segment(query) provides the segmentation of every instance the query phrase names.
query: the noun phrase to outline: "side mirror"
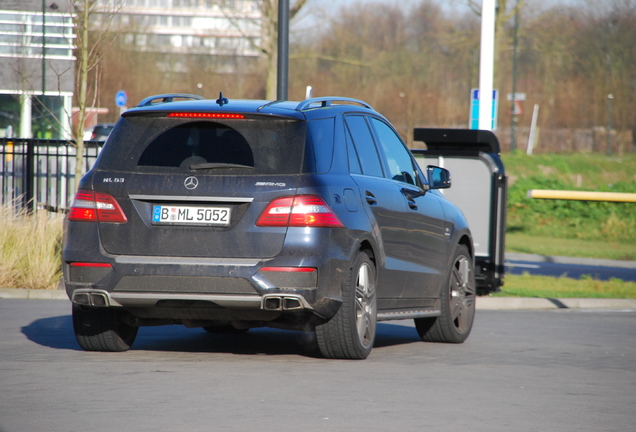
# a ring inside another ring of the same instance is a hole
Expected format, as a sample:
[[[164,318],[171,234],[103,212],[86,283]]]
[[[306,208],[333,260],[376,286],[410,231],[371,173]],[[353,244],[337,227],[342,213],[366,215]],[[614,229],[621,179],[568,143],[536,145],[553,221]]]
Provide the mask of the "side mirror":
[[[427,168],[427,175],[428,179],[429,189],[445,189],[451,187],[451,179],[450,172],[446,169],[440,167],[429,165]]]

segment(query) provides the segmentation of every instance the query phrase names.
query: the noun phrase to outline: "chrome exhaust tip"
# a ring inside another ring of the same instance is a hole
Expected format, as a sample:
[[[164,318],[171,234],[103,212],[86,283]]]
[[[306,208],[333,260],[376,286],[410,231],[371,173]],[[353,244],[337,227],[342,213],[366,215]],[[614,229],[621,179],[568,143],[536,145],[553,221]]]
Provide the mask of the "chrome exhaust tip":
[[[100,292],[83,291],[79,292],[76,292],[73,294],[72,301],[75,304],[83,306],[98,307],[109,307],[109,302],[108,297],[106,293]]]
[[[302,296],[296,295],[272,294],[274,295],[266,295],[262,301],[262,309],[270,311],[286,311],[306,309],[313,309]]]

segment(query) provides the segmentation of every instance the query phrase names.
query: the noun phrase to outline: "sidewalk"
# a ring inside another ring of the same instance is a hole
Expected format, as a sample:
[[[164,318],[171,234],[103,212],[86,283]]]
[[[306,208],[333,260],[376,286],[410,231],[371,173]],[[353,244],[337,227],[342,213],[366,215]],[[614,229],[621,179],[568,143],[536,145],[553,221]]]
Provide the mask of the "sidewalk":
[[[476,306],[477,310],[535,310],[558,309],[636,309],[636,299],[592,299],[578,298],[558,299],[511,297],[499,297],[483,296],[477,298]],[[45,290],[0,288],[0,299],[21,299],[62,300],[69,301],[65,291],[63,290]]]

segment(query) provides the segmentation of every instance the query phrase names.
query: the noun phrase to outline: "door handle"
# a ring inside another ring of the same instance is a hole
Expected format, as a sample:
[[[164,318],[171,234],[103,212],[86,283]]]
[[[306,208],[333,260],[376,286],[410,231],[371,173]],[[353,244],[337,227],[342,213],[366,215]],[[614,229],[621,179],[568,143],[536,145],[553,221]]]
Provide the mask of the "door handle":
[[[368,204],[373,206],[377,205],[377,200],[373,194],[371,192],[367,191],[365,193],[365,197]]]
[[[410,209],[415,210],[417,210],[418,207],[416,201],[409,197],[407,197],[407,203]]]

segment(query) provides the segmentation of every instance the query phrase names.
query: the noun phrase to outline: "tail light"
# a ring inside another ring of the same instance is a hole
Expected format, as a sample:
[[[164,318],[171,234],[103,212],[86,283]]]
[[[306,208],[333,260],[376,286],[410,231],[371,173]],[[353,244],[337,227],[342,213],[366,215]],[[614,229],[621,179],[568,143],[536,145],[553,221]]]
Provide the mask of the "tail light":
[[[317,196],[307,195],[298,195],[300,196],[281,197],[270,202],[257,221],[255,225],[265,227],[344,227],[344,226],[332,209],[325,203],[323,199]]]
[[[105,193],[95,192],[88,190],[79,190],[76,195],[69,212],[69,221],[105,222],[120,223],[126,223],[127,219],[116,199],[110,195]]]

